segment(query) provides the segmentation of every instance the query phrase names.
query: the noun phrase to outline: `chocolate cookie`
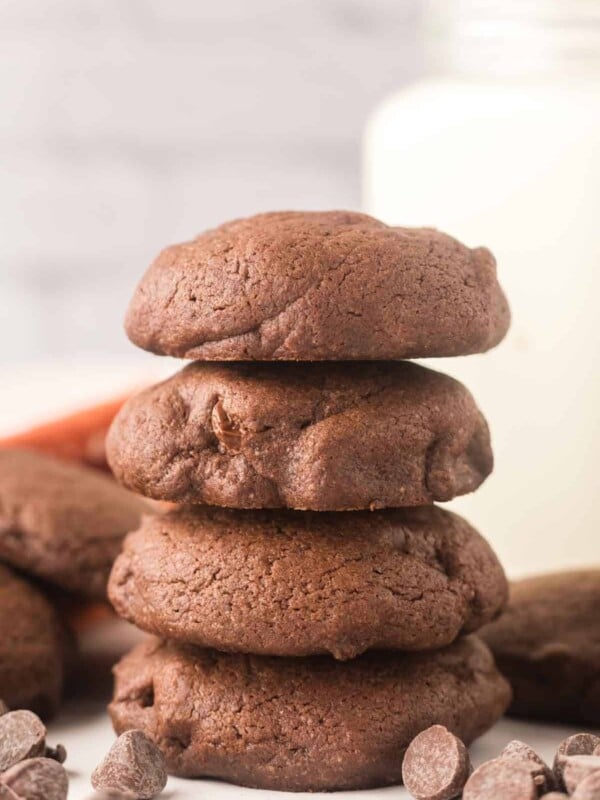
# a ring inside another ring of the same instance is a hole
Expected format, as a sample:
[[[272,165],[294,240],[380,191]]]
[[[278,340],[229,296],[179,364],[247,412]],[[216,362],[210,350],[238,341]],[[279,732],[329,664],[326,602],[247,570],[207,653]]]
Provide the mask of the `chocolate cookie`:
[[[62,588],[96,598],[105,597],[108,576],[125,534],[139,525],[141,513],[149,509],[145,503],[117,485],[112,479],[91,468],[65,462],[34,452],[0,449],[0,559]]]
[[[62,689],[69,638],[51,605],[39,590],[5,566],[0,565],[0,690],[3,699],[11,709],[28,708],[43,716],[49,716],[57,710]]]
[[[367,788],[400,782],[403,754],[410,741],[422,730],[435,723],[444,725],[467,743],[488,729],[502,713],[509,701],[510,689],[497,671],[487,648],[474,637],[463,638],[444,650],[415,654],[370,653],[343,664],[325,656],[298,659],[226,654],[151,640],[137,647],[117,665],[115,697],[109,709],[117,732],[140,728],[157,743],[165,755],[169,771],[180,776],[210,776],[257,788],[299,791]]]
[[[244,508],[286,507],[317,510],[342,510],[417,505],[446,500],[476,489],[491,471],[493,462],[487,425],[468,390],[452,378],[409,362],[359,363],[326,364],[192,364],[174,376],[129,400],[116,418],[108,437],[108,459],[118,479],[131,489],[156,499]]]
[[[445,234],[432,229],[392,228],[367,215],[342,211],[321,212],[275,212],[229,222],[186,243],[165,248],[139,283],[127,314],[126,330],[133,343],[156,353],[201,360],[377,360],[460,355],[486,351],[503,339],[509,325],[509,309],[496,277],[495,259],[486,248],[470,249]]]
[[[515,715],[564,723],[569,722],[600,726],[600,568],[543,575],[515,582],[511,585],[509,605],[504,615],[481,632],[495,654],[499,667],[512,684],[514,691],[514,700],[510,710]]]
[[[506,601],[507,587],[503,571],[490,547],[464,519],[432,505],[428,507],[348,514],[280,511],[240,511],[199,507],[177,510],[165,516],[144,518],[140,530],[126,537],[124,550],[115,563],[109,585],[109,596],[119,615],[145,630],[163,637],[221,650],[266,655],[295,656],[329,653],[340,659],[349,659],[368,649],[419,650],[446,646],[464,631],[472,632],[497,615]]]

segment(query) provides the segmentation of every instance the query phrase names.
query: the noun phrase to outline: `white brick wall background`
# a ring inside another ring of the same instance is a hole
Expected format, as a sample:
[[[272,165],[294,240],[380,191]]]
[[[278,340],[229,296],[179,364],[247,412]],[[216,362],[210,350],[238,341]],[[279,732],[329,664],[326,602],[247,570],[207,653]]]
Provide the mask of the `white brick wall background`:
[[[130,352],[120,322],[134,283],[161,245],[189,237],[223,219],[272,208],[358,207],[360,203],[360,139],[367,114],[381,98],[423,71],[418,26],[420,0],[44,0],[3,0],[0,8],[0,362],[63,355]]]

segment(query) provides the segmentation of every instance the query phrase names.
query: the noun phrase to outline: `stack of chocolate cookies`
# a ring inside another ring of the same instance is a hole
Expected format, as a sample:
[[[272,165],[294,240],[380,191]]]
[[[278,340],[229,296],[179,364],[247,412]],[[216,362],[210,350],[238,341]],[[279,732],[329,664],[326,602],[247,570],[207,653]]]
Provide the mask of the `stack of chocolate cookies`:
[[[175,376],[129,400],[116,419],[108,439],[109,462],[121,483],[145,496],[183,505],[161,516],[149,517],[128,537],[111,575],[109,594],[119,614],[155,636],[127,655],[117,667],[115,697],[110,709],[117,732],[140,727],[159,744],[174,775],[211,776],[254,787],[289,790],[322,790],[364,788],[400,782],[403,753],[413,736],[434,723],[445,725],[468,743],[492,725],[507,707],[510,692],[486,646],[471,633],[500,614],[508,596],[504,573],[489,545],[465,520],[432,504],[476,489],[493,468],[488,428],[469,391],[454,379],[401,359],[483,352],[498,343],[507,330],[510,315],[488,250],[468,248],[436,230],[392,228],[360,213],[270,213],[230,223],[162,252],[138,285],[127,318],[127,333],[135,343],[152,352],[195,360]]]

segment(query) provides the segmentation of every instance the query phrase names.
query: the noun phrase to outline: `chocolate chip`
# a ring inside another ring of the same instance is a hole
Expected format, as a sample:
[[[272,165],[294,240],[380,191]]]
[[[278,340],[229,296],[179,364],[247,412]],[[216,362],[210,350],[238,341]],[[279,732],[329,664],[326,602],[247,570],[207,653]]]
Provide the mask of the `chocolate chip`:
[[[506,759],[515,760],[526,765],[530,770],[531,774],[540,794],[546,794],[556,788],[556,781],[553,772],[543,760],[530,746],[523,742],[518,740],[512,740],[503,750],[500,757]]]
[[[592,755],[576,755],[566,757],[563,768],[563,776],[564,784],[569,794],[573,794],[578,785],[589,776],[600,771],[600,757]]]
[[[9,787],[1,783],[0,784],[0,800],[24,800],[18,797]]]
[[[61,744],[59,744],[55,747],[47,746],[44,754],[46,758],[49,758],[54,760],[61,764],[65,762],[67,757],[67,753],[66,748]]]
[[[165,787],[167,780],[164,758],[160,750],[141,730],[130,730],[120,736],[113,745],[103,762],[97,767],[92,775],[92,785],[96,790],[120,793],[138,800],[149,800],[161,792]]]
[[[402,775],[405,786],[416,800],[451,800],[460,794],[470,772],[470,761],[467,749],[461,740],[441,725],[434,725],[416,736],[410,744],[405,754],[402,766]]]
[[[54,760],[41,757],[24,760],[15,765],[1,775],[0,780],[14,792],[18,797],[27,800],[66,800],[68,791],[68,778],[64,767]]]
[[[589,733],[578,733],[567,738],[561,742],[558,749],[554,760],[553,769],[557,784],[560,789],[564,789],[563,772],[566,756],[591,755],[600,744],[600,737],[594,735]]]
[[[572,800],[598,800],[600,797],[600,772],[594,772],[580,782],[572,796]]]
[[[535,800],[538,796],[538,790],[528,766],[511,759],[499,758],[485,763],[475,770],[465,785],[462,800],[525,800]]]
[[[236,427],[227,414],[223,407],[222,401],[220,398],[212,409],[211,418],[211,424],[214,432],[221,445],[227,450],[231,450],[237,452],[241,449],[242,436],[240,431]]]
[[[46,729],[38,716],[27,710],[9,711],[0,717],[0,772],[25,759],[43,755],[45,748]]]

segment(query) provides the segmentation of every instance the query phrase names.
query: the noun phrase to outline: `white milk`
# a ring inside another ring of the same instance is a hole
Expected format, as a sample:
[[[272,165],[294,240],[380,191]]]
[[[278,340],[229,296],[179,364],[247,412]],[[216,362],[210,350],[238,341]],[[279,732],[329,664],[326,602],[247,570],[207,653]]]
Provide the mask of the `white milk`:
[[[505,0],[502,4],[443,0],[446,54],[452,66],[442,74],[398,93],[378,108],[370,120],[365,141],[365,203],[367,212],[396,225],[434,225],[473,246],[485,244],[496,254],[500,279],[514,314],[511,332],[499,348],[485,355],[429,361],[430,365],[458,377],[471,389],[491,424],[496,461],[495,475],[475,494],[452,503],[489,537],[511,574],[600,562],[600,64],[600,2]]]

